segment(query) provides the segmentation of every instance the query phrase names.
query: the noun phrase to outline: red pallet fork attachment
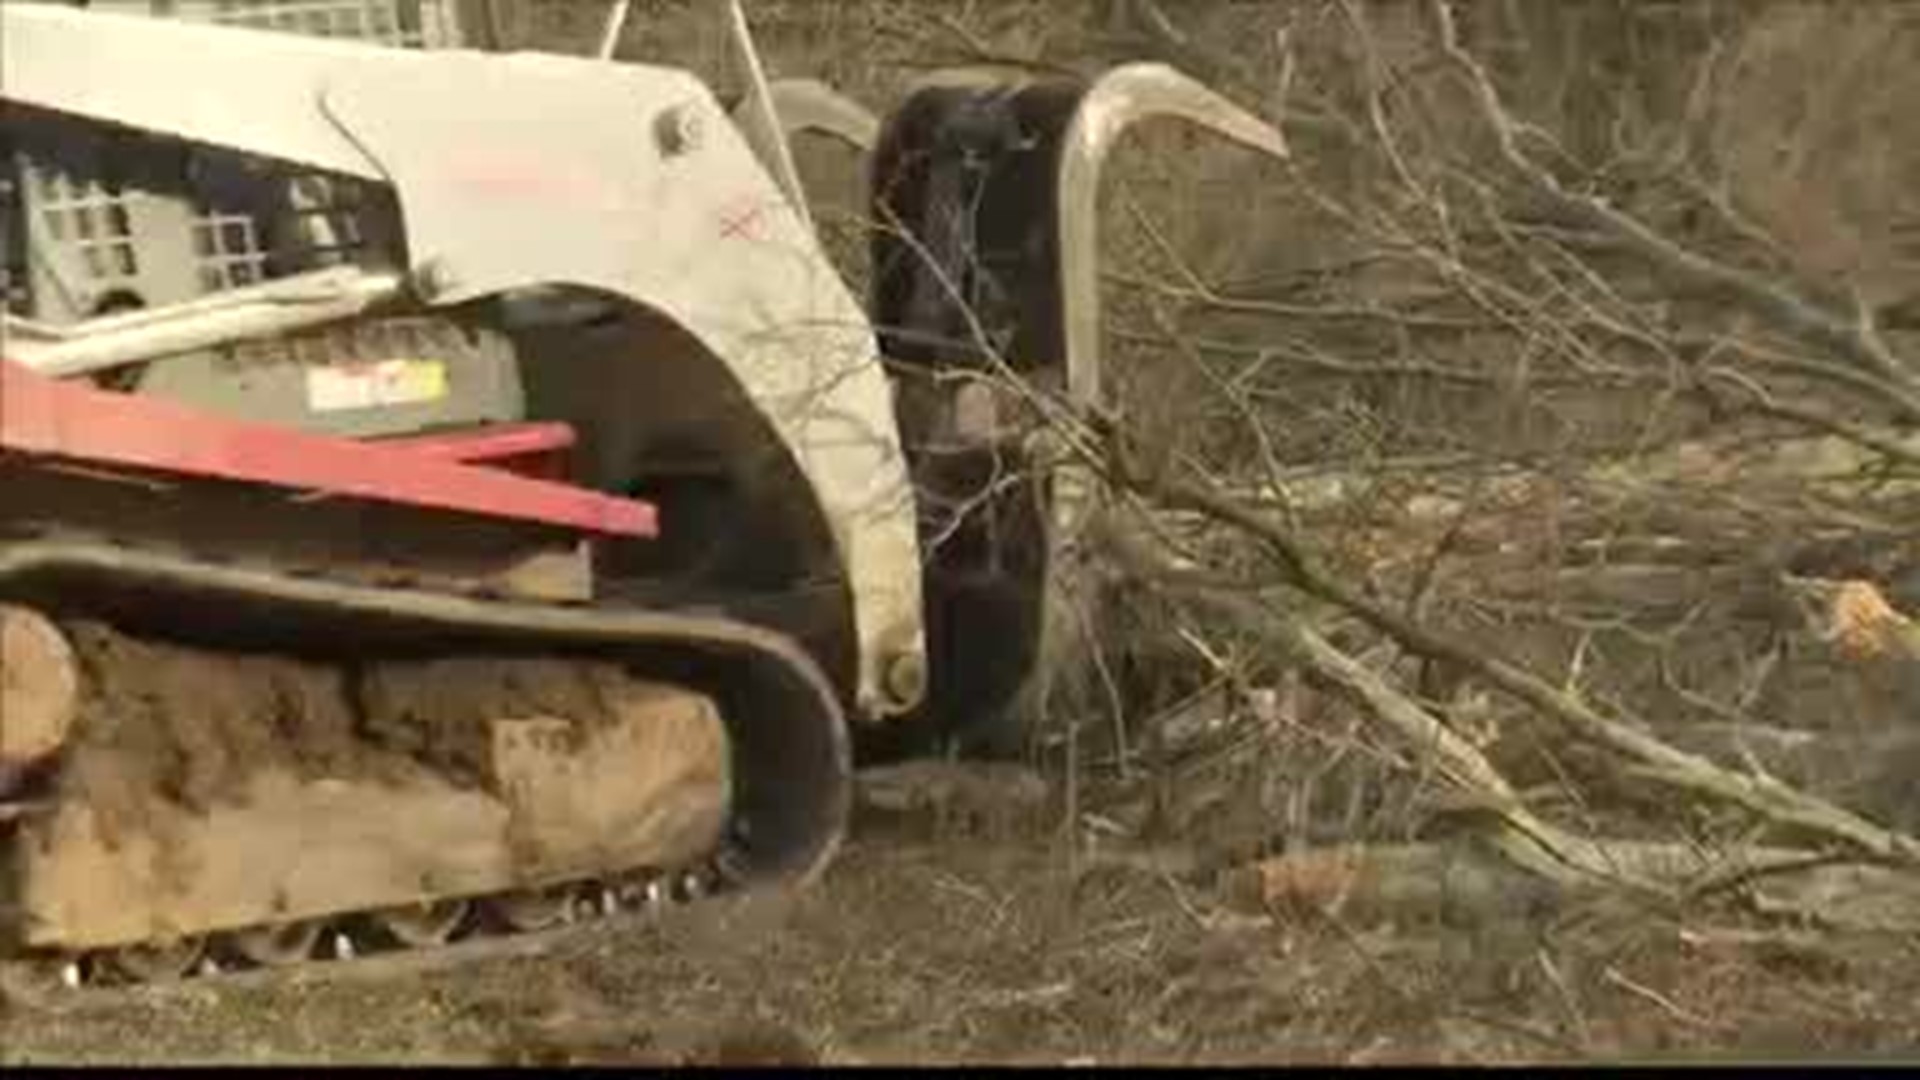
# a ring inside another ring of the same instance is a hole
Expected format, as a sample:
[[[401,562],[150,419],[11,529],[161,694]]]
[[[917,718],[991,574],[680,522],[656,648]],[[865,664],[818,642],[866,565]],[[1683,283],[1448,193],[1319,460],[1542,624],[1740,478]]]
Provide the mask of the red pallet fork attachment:
[[[17,363],[0,359],[0,457],[16,455],[94,466],[267,485],[296,492],[412,506],[558,527],[593,536],[646,538],[658,535],[657,511],[651,504],[466,462],[545,456],[570,444],[574,433],[564,425],[517,425],[504,429],[384,443],[361,442],[215,416],[158,399],[103,391],[84,384],[53,380]]]

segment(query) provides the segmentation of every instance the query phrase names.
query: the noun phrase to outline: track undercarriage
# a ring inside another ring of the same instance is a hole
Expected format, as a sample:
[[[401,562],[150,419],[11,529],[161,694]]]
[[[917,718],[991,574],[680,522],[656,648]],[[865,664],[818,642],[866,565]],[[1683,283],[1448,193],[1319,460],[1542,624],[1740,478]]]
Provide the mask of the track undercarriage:
[[[779,635],[724,618],[531,600],[485,578],[412,580],[389,561],[376,572],[352,557],[308,551],[289,565],[262,523],[257,547],[212,559],[126,531],[78,530],[22,517],[11,499],[0,514],[0,618],[10,646],[9,708],[18,745],[30,714],[62,714],[62,752],[0,775],[1,953],[19,985],[141,982],[554,930],[578,919],[762,882],[806,879],[832,855],[846,813],[848,757],[842,715],[831,688],[802,651]],[[129,481],[12,466],[0,471],[0,490],[47,484],[94,508],[113,505],[95,489]],[[217,516],[238,493],[186,484],[153,495]],[[284,512],[287,530],[311,524],[296,502]]]

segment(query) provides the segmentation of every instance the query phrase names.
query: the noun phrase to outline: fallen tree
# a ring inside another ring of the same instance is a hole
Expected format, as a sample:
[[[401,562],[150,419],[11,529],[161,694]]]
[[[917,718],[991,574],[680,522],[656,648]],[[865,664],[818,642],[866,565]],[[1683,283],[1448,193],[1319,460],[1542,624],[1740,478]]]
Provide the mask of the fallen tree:
[[[1684,843],[1591,838],[1549,823],[1533,812],[1486,757],[1433,712],[1339,649],[1286,608],[1198,582],[1135,543],[1124,539],[1115,550],[1128,568],[1245,627],[1256,627],[1315,683],[1348,698],[1422,759],[1455,793],[1442,804],[1448,816],[1477,823],[1450,843],[1328,846],[1257,861],[1231,874],[1227,892],[1242,906],[1271,911],[1367,912],[1389,916],[1476,920],[1556,910],[1604,892],[1626,890],[1649,901],[1675,904],[1701,896],[1738,893],[1755,912],[1856,930],[1920,931],[1920,874],[1913,840],[1774,780],[1755,798],[1755,781],[1642,735],[1625,744],[1636,759],[1669,767],[1654,777],[1685,790],[1729,799],[1827,847],[1741,847],[1715,851]],[[1875,642],[1905,640],[1913,625],[1890,609],[1862,599],[1867,589],[1839,587],[1836,617],[1844,631]],[[1618,752],[1621,746],[1604,727],[1574,730]],[[1551,702],[1581,723],[1587,709]],[[1415,633],[1399,639],[1417,648],[1428,641]]]
[[[1595,623],[1648,637],[1681,633],[1701,605],[1680,583],[1712,595],[1755,589],[1754,608],[1797,598],[1819,616],[1822,639],[1853,664],[1915,662],[1914,624],[1887,599],[1894,580],[1920,556],[1911,546],[1920,367],[1868,317],[1844,314],[1708,235],[1677,237],[1607,197],[1550,136],[1512,114],[1486,67],[1464,45],[1449,4],[1428,3],[1433,70],[1454,81],[1450,118],[1470,124],[1420,143],[1396,128],[1393,108],[1420,76],[1385,72],[1361,5],[1338,5],[1353,46],[1359,109],[1342,130],[1381,166],[1376,203],[1312,189],[1303,201],[1375,247],[1355,257],[1427,275],[1433,286],[1403,308],[1364,294],[1337,319],[1316,317],[1314,301],[1246,298],[1213,286],[1151,229],[1145,247],[1171,266],[1170,280],[1126,279],[1149,328],[1121,333],[1173,371],[1218,367],[1188,381],[1204,408],[1177,411],[1168,378],[1144,383],[1149,423],[1120,403],[1046,417],[1116,496],[1101,535],[1128,577],[1213,617],[1359,712],[1449,789],[1440,812],[1461,829],[1452,843],[1357,843],[1251,863],[1261,902],[1369,897],[1388,906],[1490,907],[1624,891],[1660,904],[1739,890],[1756,908],[1884,927],[1920,922],[1920,838],[1765,768],[1746,742],[1775,736],[1770,760],[1784,764],[1852,733],[1759,724],[1752,713],[1758,691],[1726,704],[1676,684],[1674,695],[1714,715],[1716,727],[1653,722],[1616,694],[1582,688],[1580,666]],[[1328,468],[1280,461],[1290,401],[1255,389],[1274,368],[1380,388],[1431,384],[1511,396],[1514,414],[1529,415],[1531,390],[1560,401],[1583,385],[1602,401],[1625,387],[1655,403],[1685,402],[1698,412],[1658,436],[1628,424],[1625,454],[1611,434],[1592,450],[1530,460],[1474,443],[1474,410],[1445,433],[1464,449],[1449,463],[1391,476],[1387,464],[1420,456],[1382,453]],[[1622,786],[1746,823],[1737,842],[1605,834],[1550,814],[1512,783],[1433,700],[1389,669],[1407,661],[1491,691],[1548,744],[1584,747]],[[1543,588],[1542,609],[1580,639],[1569,672],[1551,672],[1450,621],[1448,609]],[[1699,326],[1685,326],[1667,297],[1710,297]],[[1504,336],[1512,350],[1456,348],[1463,330]],[[1608,604],[1582,625],[1564,610],[1575,592]],[[1230,317],[1231,332],[1209,337],[1182,322]],[[1886,575],[1856,581],[1868,541]],[[1662,607],[1667,628],[1643,631],[1632,621]],[[1518,506],[1544,522],[1538,533],[1515,529]],[[1451,597],[1437,583],[1441,563],[1458,567]],[[1798,632],[1773,613],[1776,639]],[[1348,324],[1384,326],[1371,338]]]
[[[1258,860],[1234,871],[1226,888],[1230,904],[1243,912],[1288,917],[1329,916],[1357,921],[1432,921],[1473,924],[1508,919],[1551,919],[1607,894],[1597,882],[1549,881],[1474,843],[1359,845],[1315,849]],[[1614,841],[1603,846],[1609,859],[1638,881],[1658,883],[1677,901],[1734,894],[1752,913],[1808,927],[1899,934],[1920,933],[1920,876],[1880,867],[1851,864],[1804,850],[1769,848],[1710,854],[1684,845]]]

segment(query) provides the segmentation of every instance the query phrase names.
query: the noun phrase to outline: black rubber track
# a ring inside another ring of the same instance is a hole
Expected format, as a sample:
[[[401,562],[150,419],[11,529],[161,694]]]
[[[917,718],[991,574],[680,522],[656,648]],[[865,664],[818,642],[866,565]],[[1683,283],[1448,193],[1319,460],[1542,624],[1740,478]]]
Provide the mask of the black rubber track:
[[[375,657],[486,655],[568,656],[621,662],[637,674],[687,686],[715,697],[730,736],[734,797],[726,851],[715,853],[730,887],[809,884],[829,864],[844,835],[851,797],[851,762],[846,721],[829,681],[797,643],[775,632],[726,618],[687,613],[554,605],[345,583],[81,538],[41,537],[0,543],[0,599],[37,607],[58,617],[99,617],[129,632],[213,648],[277,649],[308,656]]]

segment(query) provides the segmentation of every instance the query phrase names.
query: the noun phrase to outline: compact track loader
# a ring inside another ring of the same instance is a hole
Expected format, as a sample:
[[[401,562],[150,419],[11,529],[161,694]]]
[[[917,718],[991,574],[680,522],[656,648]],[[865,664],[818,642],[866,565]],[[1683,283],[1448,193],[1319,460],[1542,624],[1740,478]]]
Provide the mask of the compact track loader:
[[[71,984],[157,980],[545,932],[593,913],[812,877],[829,861],[846,823],[853,752],[1007,727],[1048,656],[1050,558],[1075,507],[1058,471],[1037,468],[1021,396],[992,390],[1011,379],[1067,404],[1100,396],[1094,200],[1102,160],[1135,121],[1173,115],[1278,155],[1277,133],[1167,67],[1126,66],[1090,83],[979,71],[932,79],[880,124],[817,85],[766,81],[737,6],[728,12],[751,85],[729,104],[684,70],[611,58],[487,51],[469,5],[400,0],[72,5],[7,1],[0,8],[6,322],[0,345],[0,956],[15,974]],[[786,140],[811,128],[873,149],[872,309],[855,299],[813,232]]]

